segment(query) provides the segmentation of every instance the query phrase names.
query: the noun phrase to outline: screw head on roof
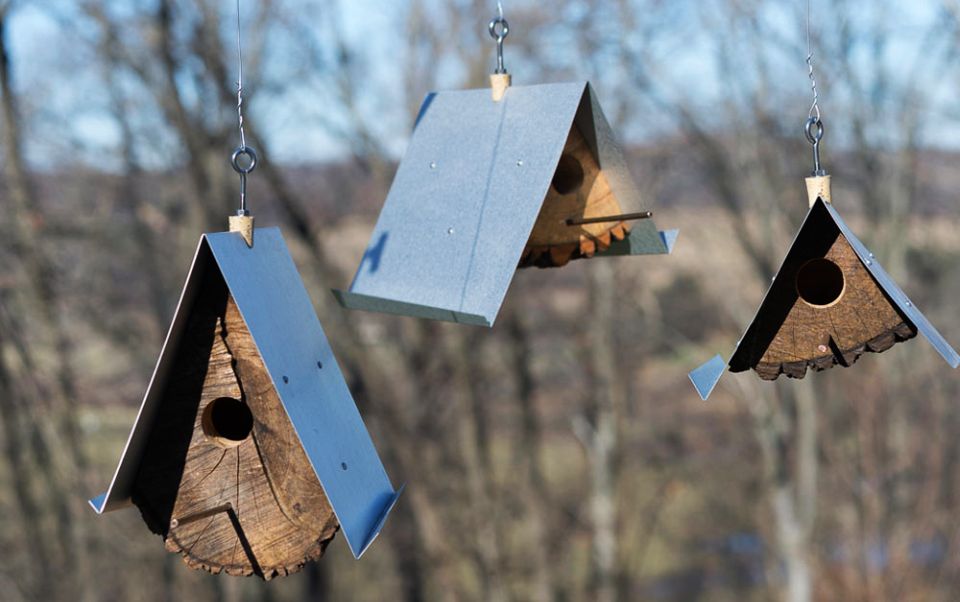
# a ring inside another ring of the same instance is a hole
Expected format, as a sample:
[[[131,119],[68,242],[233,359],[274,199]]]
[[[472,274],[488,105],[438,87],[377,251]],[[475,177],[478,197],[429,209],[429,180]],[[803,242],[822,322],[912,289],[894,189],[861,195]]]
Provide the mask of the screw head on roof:
[[[289,380],[288,376],[284,375],[282,378],[283,381],[286,385],[289,381]]]
[[[435,162],[431,162],[429,166],[431,170],[432,169],[436,169],[437,165],[437,163]]]

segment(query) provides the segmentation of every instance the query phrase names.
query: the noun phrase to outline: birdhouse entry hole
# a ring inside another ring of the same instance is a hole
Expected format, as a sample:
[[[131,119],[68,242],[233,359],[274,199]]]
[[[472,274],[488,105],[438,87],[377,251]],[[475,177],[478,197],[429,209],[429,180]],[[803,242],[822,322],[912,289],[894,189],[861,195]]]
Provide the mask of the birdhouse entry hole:
[[[229,448],[238,446],[249,437],[253,427],[253,416],[248,406],[239,400],[227,397],[221,397],[212,401],[205,407],[202,417],[202,427],[206,436],[220,446]]]
[[[837,264],[827,258],[817,258],[804,263],[796,274],[796,290],[801,299],[809,305],[818,308],[830,307],[841,299],[845,289],[845,280],[843,272]]]
[[[581,164],[573,155],[567,154],[563,154],[560,159],[557,169],[552,180],[552,186],[557,193],[564,195],[577,191],[583,183],[585,175],[584,170]]]

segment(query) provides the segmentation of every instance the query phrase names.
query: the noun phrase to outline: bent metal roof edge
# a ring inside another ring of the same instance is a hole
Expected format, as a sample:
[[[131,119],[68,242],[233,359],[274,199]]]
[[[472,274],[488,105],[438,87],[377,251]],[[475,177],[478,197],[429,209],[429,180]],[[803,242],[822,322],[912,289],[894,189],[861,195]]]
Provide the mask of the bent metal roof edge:
[[[412,137],[348,293],[335,291],[338,300],[346,307],[488,326],[493,324],[541,208],[572,126],[576,123],[594,151],[625,211],[640,210],[640,196],[591,86],[585,82],[510,87],[500,102],[491,101],[489,89],[431,93],[425,100]],[[668,253],[674,236],[658,232],[651,219],[633,224],[630,244],[609,255]]]
[[[807,214],[784,258],[786,260],[815,210],[825,210],[841,233],[846,238],[862,263],[886,295],[901,312],[907,316],[920,333],[952,368],[956,369],[960,364],[960,356],[901,289],[878,262],[875,257],[852,231],[832,204],[819,198]],[[771,290],[774,288],[775,280],[768,289],[754,317],[735,347],[729,362],[724,363],[721,355],[718,354],[688,374],[691,381],[703,400],[707,399],[726,370],[763,307]]]
[[[248,327],[285,410],[336,515],[352,553],[359,558],[376,537],[402,490],[394,491],[347,386],[281,234],[277,228],[256,229],[254,248],[248,248],[239,234],[229,232],[204,235],[200,241],[171,327],[144,399],[108,491],[89,502],[99,514],[130,505],[130,490],[155,417],[162,409],[159,403],[191,308],[207,269],[219,269]]]

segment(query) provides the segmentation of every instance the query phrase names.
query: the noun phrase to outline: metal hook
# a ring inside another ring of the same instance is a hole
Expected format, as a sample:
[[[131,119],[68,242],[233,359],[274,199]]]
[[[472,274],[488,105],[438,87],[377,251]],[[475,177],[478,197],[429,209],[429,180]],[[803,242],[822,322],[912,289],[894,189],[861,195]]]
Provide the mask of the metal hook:
[[[506,74],[507,72],[504,66],[503,53],[503,44],[505,39],[509,33],[509,25],[506,19],[500,14],[489,22],[488,29],[491,37],[495,39],[497,44],[497,65],[494,74]]]
[[[240,207],[237,214],[241,216],[246,216],[250,215],[246,205],[246,185],[247,175],[254,171],[258,161],[258,157],[255,150],[251,147],[243,145],[236,148],[232,153],[230,162],[232,167],[240,176],[241,183],[240,194]],[[250,163],[245,167],[239,163],[241,157],[247,157]]]
[[[806,139],[813,145],[813,152],[814,168],[812,174],[814,176],[826,176],[827,172],[823,169],[821,165],[819,145],[824,134],[824,127],[822,122],[818,116],[812,116],[807,119],[804,130]]]

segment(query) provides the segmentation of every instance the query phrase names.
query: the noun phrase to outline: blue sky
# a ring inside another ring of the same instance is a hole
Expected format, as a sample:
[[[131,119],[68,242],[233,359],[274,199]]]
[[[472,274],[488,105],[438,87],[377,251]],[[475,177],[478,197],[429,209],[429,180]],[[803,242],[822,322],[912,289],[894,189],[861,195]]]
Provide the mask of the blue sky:
[[[103,92],[93,59],[84,55],[81,45],[71,43],[64,22],[70,23],[71,2],[64,0],[23,2],[11,22],[11,45],[19,90],[24,91],[36,138],[29,146],[30,161],[39,167],[71,160],[71,153],[79,153],[86,162],[109,164],[119,131],[107,113],[97,108]],[[884,1],[882,6],[864,0],[857,27],[889,27],[893,37],[881,54],[896,77],[919,77],[926,128],[922,140],[932,146],[957,149],[960,126],[956,110],[960,73],[932,73],[924,70],[924,30],[938,16],[941,2]],[[401,91],[402,48],[399,42],[403,27],[405,3],[368,0],[343,2],[343,26],[348,40],[363,52],[365,75],[371,82],[368,94],[361,99],[361,109],[389,150],[400,155],[408,135],[409,116],[398,99]],[[722,105],[730,93],[716,56],[717,32],[706,29],[713,6],[722,0],[704,0],[690,4],[703,17],[697,21],[685,15],[675,23],[673,33],[656,49],[667,68],[659,73],[658,84],[667,96],[688,100],[708,112]],[[344,147],[324,129],[311,112],[328,110],[311,87],[292,85],[280,96],[261,96],[250,108],[249,118],[270,134],[275,160],[295,163],[334,159],[344,154]],[[762,58],[772,62],[784,76],[774,93],[784,100],[783,108],[802,123],[809,92],[802,56],[784,56],[780,50]],[[840,75],[826,71],[825,49],[816,49],[825,116],[855,111],[861,99],[851,95],[849,86],[832,85]],[[757,12],[774,34],[802,45],[803,31],[796,31],[798,12],[806,6],[802,1],[795,6],[780,2],[765,2]],[[621,134],[635,143],[670,133],[670,122],[659,119],[632,120]],[[619,92],[617,74],[591,74],[592,65],[571,65],[563,71],[579,79],[592,79],[603,97]],[[524,60],[510,44],[525,33],[515,26],[507,45],[508,59],[517,82],[530,83],[523,76]],[[451,62],[440,60],[440,87],[458,87],[462,75]],[[547,52],[562,58],[569,41],[560,34],[542,39]],[[578,17],[576,2],[551,11],[558,23]],[[168,152],[161,132],[157,134],[157,156],[144,160],[162,165]],[[278,43],[279,55],[270,58],[281,64],[299,51]],[[829,123],[833,143],[843,143],[844,124]],[[57,23],[43,7],[55,6],[66,18]],[[304,12],[303,20],[324,27],[318,13]],[[757,58],[744,51],[740,60],[747,72]],[[868,48],[859,59],[866,70],[874,59]],[[814,26],[828,18],[820,13],[814,0]],[[622,43],[632,43],[632,32],[623,32]],[[494,1],[489,15],[477,15],[480,25],[493,13]],[[110,5],[121,11],[123,3]],[[244,0],[245,11],[253,2]],[[508,12],[514,2],[505,3]]]

